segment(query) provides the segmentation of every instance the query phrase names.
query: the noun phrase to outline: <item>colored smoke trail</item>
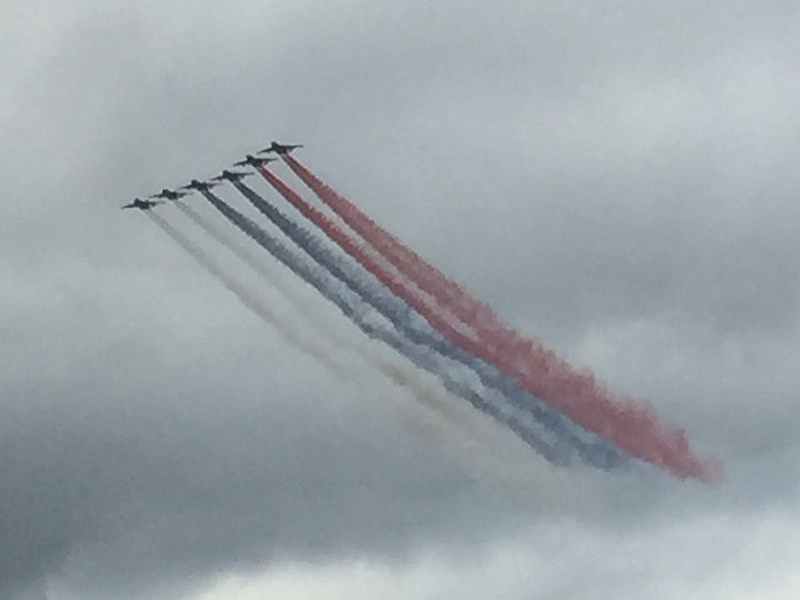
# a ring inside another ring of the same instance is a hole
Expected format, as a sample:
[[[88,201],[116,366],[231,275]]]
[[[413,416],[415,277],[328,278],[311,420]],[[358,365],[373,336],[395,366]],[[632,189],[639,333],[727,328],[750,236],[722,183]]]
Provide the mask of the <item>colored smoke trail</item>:
[[[507,426],[531,447],[556,465],[569,463],[565,448],[556,448],[546,442],[520,417],[490,402],[463,382],[449,375],[429,349],[418,346],[389,327],[382,327],[376,324],[372,314],[374,310],[354,295],[346,296],[336,289],[337,282],[327,271],[315,267],[270,235],[254,222],[230,206],[210,191],[203,189],[202,194],[223,216],[274,256],[335,305],[368,336],[385,343],[399,352],[417,366],[435,375],[449,392],[467,401],[473,406]],[[583,455],[592,452],[593,448],[581,448],[582,440],[574,439],[569,443],[582,450]],[[564,432],[564,439],[570,439],[570,433]]]
[[[229,276],[225,272],[208,254],[157,214],[148,211],[147,215],[172,239],[210,273],[214,276],[248,308],[281,334],[289,342],[318,360],[345,382],[352,383],[352,376],[357,374],[350,364],[341,360],[342,355],[333,347],[323,347],[299,336],[295,330],[288,325],[291,320],[287,315],[277,314],[262,301]],[[354,356],[369,364],[392,382],[410,391],[429,408],[452,421],[458,421],[459,417],[448,414],[448,405],[431,387],[418,383],[417,379],[410,370],[397,362],[374,353],[366,354],[351,346],[350,350]],[[190,208],[183,205],[189,209],[184,212],[210,234],[215,228]],[[232,249],[218,230],[212,236],[219,242]],[[424,423],[420,422],[418,413],[413,421],[419,429],[425,429]],[[314,313],[313,309],[308,313]]]
[[[433,346],[440,351],[445,351],[442,339],[435,339],[427,329],[427,323],[413,323],[413,314],[407,304],[395,296],[386,292],[385,288],[367,272],[360,267],[335,255],[323,244],[323,240],[285,215],[272,204],[241,181],[236,181],[232,184],[255,208],[270,220],[273,224],[317,263],[364,301],[381,313],[414,341]]]
[[[716,461],[699,459],[690,449],[684,430],[661,423],[652,408],[619,400],[590,374],[577,371],[535,339],[529,339],[506,327],[489,306],[474,299],[465,289],[446,277],[325,184],[291,156],[284,154],[283,159],[304,182],[355,231],[360,234],[385,258],[412,281],[435,298],[437,302],[469,325],[479,340],[466,336],[420,297],[394,279],[355,242],[323,214],[304,202],[265,168],[258,169],[283,196],[396,293],[414,307],[453,343],[496,365],[534,395],[543,398],[589,429],[607,438],[627,452],[665,469],[682,478],[691,477],[711,481],[721,476],[721,465]]]
[[[359,263],[393,293],[412,307],[436,329],[457,345],[482,358],[486,353],[478,348],[474,340],[455,328],[443,315],[436,310],[423,298],[417,294],[386,269],[340,227],[323,213],[307,203],[304,199],[264,166],[259,166],[258,170],[275,189],[305,217],[318,227],[331,239]]]
[[[609,442],[596,436],[589,442],[578,441],[576,434],[581,428],[546,404],[523,390],[512,380],[502,374],[492,365],[455,346],[417,315],[411,311],[407,303],[392,294],[386,294],[384,286],[376,289],[364,281],[359,272],[347,269],[348,265],[333,255],[314,234],[287,217],[273,205],[243,183],[235,183],[239,192],[284,233],[335,277],[394,324],[397,330],[415,342],[429,346],[441,354],[462,364],[473,370],[485,386],[500,393],[518,409],[531,415],[548,429],[575,447],[585,462],[599,468],[609,468],[620,465],[625,460],[620,451],[613,448]],[[416,316],[424,327],[410,320]]]
[[[326,215],[311,205],[267,168],[262,165],[257,168],[264,178],[291,204],[305,217],[322,230],[331,239],[397,296],[413,307],[430,323],[431,321],[426,312],[433,314],[434,310],[425,299],[415,292],[377,261],[370,253]],[[436,310],[435,320],[440,321],[446,321],[449,329],[457,331],[461,337],[472,336],[471,332],[465,333],[459,330],[459,324],[452,321]],[[431,322],[435,329],[442,330]],[[424,307],[422,311],[418,306]]]
[[[483,322],[492,323],[498,319],[490,306],[475,299],[459,284],[449,278],[363,212],[356,206],[322,181],[290,154],[286,153],[280,156],[296,175],[351,228],[362,237],[386,259],[407,277],[432,296],[443,307],[453,312],[463,321],[481,332]]]
[[[350,366],[361,363],[375,371],[399,389],[393,387],[380,395],[413,431],[424,436],[428,444],[444,452],[466,472],[480,480],[494,482],[507,488],[509,484],[496,476],[497,463],[492,461],[493,450],[490,445],[503,438],[502,429],[495,427],[475,410],[454,403],[455,399],[433,381],[426,381],[413,365],[397,355],[390,357],[341,336],[335,335],[319,316],[318,311],[297,295],[283,278],[277,278],[274,270],[266,269],[263,261],[236,242],[225,232],[179,200],[174,203],[184,214],[219,243],[225,246],[254,270],[282,296],[292,301],[292,306],[336,346],[326,348],[314,347],[313,357],[337,355],[344,348],[352,361],[323,364],[340,376],[346,372],[350,375],[358,375],[358,389],[363,389],[361,383],[370,383],[365,373],[354,371]],[[233,280],[202,250],[158,215],[148,211],[148,216],[168,235],[240,299],[245,306],[273,326],[288,323],[287,317],[271,311]],[[352,384],[354,379],[348,376],[347,381]]]
[[[604,440],[585,443],[577,437],[575,430],[580,428],[540,400],[528,394],[490,365],[454,346],[426,323],[426,329],[422,329],[411,321],[414,315],[406,302],[391,294],[386,295],[384,287],[376,288],[366,283],[361,275],[348,268],[348,264],[333,256],[317,236],[288,217],[242,182],[234,182],[236,189],[285,234],[331,274],[390,321],[400,333],[409,337],[411,341],[429,346],[444,356],[457,361],[472,369],[484,385],[500,393],[517,408],[530,415],[577,450],[587,463],[600,468],[609,468],[621,464],[625,459]],[[278,182],[288,189],[279,179],[270,173],[274,182]]]
[[[190,219],[219,243],[227,248],[256,272],[301,315],[304,320],[310,323],[339,349],[346,349],[355,359],[366,362],[395,384],[410,388],[416,397],[429,407],[446,416],[450,420],[462,421],[464,417],[454,417],[451,410],[452,397],[430,385],[423,383],[414,368],[383,356],[379,353],[365,351],[362,345],[357,344],[347,337],[333,331],[326,319],[322,318],[316,306],[312,306],[304,295],[298,294],[293,286],[279,270],[267,267],[263,259],[238,243],[233,237],[180,200],[172,203]]]

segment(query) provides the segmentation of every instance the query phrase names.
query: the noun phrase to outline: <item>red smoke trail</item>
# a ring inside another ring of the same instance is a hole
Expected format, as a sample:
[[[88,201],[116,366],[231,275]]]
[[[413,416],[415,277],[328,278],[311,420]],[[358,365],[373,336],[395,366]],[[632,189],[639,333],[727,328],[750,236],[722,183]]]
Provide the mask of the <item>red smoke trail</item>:
[[[344,220],[347,225],[360,235],[384,257],[400,271],[437,300],[440,305],[446,308],[483,335],[489,333],[499,320],[490,306],[474,298],[459,284],[449,278],[363,212],[352,203],[323,182],[302,164],[289,154],[283,154],[282,158],[300,179],[325,203]]]
[[[282,158],[298,177],[351,228],[361,236],[404,275],[433,297],[439,305],[448,310],[474,330],[482,343],[490,346],[502,359],[511,363],[519,363],[535,380],[541,396],[567,405],[577,401],[574,389],[566,390],[561,382],[577,380],[582,388],[591,388],[614,400],[610,393],[600,388],[590,375],[577,373],[553,352],[543,346],[539,340],[525,338],[505,325],[490,306],[476,299],[462,286],[448,277],[364,213],[352,203],[323,182],[291,155],[283,153]],[[655,413],[647,417],[655,421]],[[628,412],[636,407],[627,407]]]
[[[577,373],[551,351],[544,349],[539,342],[527,339],[503,326],[490,310],[491,321],[499,324],[481,336],[481,343],[457,330],[441,312],[398,280],[331,219],[308,203],[265,167],[259,167],[259,171],[280,194],[393,292],[414,308],[452,343],[497,366],[502,372],[516,380],[522,388],[547,401],[587,428],[605,437],[630,454],[663,468],[682,478],[692,477],[709,481],[718,477],[719,466],[699,459],[692,454],[685,433],[680,429],[660,424],[653,409],[620,402],[589,374]],[[309,176],[308,184],[323,200],[322,191],[329,199],[335,193],[289,156],[284,156],[287,163],[305,180],[301,173]],[[488,328],[486,324],[478,329],[482,333]]]
[[[436,325],[428,318],[428,314],[439,323],[458,334],[459,338],[469,341],[468,337],[460,331],[424,299],[406,286],[376,260],[352,237],[322,212],[308,203],[297,193],[264,166],[259,166],[258,170],[271,185],[290,203],[302,214],[323,231],[338,245],[363,266],[396,295],[418,310],[438,330],[440,325]]]

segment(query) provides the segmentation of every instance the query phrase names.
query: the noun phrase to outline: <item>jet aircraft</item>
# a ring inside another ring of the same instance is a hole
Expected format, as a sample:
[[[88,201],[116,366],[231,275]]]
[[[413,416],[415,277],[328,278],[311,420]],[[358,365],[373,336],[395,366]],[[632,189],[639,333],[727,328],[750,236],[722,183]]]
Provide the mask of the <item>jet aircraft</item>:
[[[303,144],[289,145],[280,144],[274,140],[270,146],[258,152],[261,153],[275,152],[278,154],[287,154],[297,148],[303,147]]]
[[[219,182],[205,182],[194,179],[188,184],[179,188],[180,189],[191,189],[199,191],[206,191],[210,189],[219,185]]]
[[[161,198],[171,200],[176,200],[189,194],[187,192],[177,191],[164,188],[161,192],[147,197],[150,198]]]
[[[123,209],[127,209],[136,208],[142,210],[149,210],[153,207],[159,204],[163,204],[165,202],[160,201],[142,200],[138,197],[134,199],[134,201],[121,207]]]
[[[240,180],[246,177],[253,175],[253,172],[242,172],[230,171],[226,169],[220,175],[210,178],[214,181],[220,181],[226,180],[231,182]]]
[[[265,165],[271,162],[279,160],[275,158],[261,157],[256,157],[250,154],[248,154],[243,160],[235,162],[233,166],[250,166],[257,167]]]

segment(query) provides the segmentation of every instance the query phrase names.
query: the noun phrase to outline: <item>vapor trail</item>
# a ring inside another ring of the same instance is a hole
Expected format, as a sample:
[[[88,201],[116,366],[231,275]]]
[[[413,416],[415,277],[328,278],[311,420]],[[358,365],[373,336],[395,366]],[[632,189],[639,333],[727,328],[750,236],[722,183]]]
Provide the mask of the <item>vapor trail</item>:
[[[413,342],[428,346],[447,358],[457,361],[471,369],[479,378],[482,384],[499,393],[517,409],[527,413],[569,445],[578,451],[584,461],[597,467],[606,468],[620,464],[625,459],[608,442],[584,432],[586,436],[592,438],[588,443],[579,440],[574,430],[581,429],[563,415],[559,414],[540,400],[523,391],[511,380],[499,373],[495,367],[456,347],[411,310],[406,302],[394,295],[387,293],[384,288],[372,286],[364,277],[373,275],[350,268],[350,264],[333,255],[331,251],[324,247],[320,238],[285,215],[274,206],[242,182],[235,181],[234,185],[250,202],[314,260],[392,323],[398,332],[406,336]],[[270,172],[266,171],[271,177],[270,182],[282,185],[285,190],[290,189]]]
[[[434,296],[438,302],[470,326],[473,335],[466,335],[441,312],[391,274],[333,221],[305,201],[262,165],[259,170],[281,195],[394,292],[412,306],[452,343],[495,365],[533,395],[544,399],[590,430],[602,435],[627,452],[665,469],[677,476],[710,480],[718,475],[718,465],[696,457],[690,449],[685,432],[679,428],[661,423],[652,408],[620,401],[589,374],[579,373],[536,340],[527,339],[505,326],[487,306],[474,300],[459,286],[442,275],[427,263],[425,268],[418,268],[422,260],[409,249],[401,250],[396,239],[385,238],[364,219],[355,218],[354,205],[347,203],[294,158],[285,154],[283,158],[296,174],[355,230],[369,230],[370,238],[382,240],[375,248],[414,282]]]
[[[514,413],[509,407],[498,406],[463,382],[451,376],[436,355],[427,348],[419,346],[399,334],[390,326],[376,322],[374,309],[345,288],[338,290],[337,286],[339,282],[326,271],[309,263],[306,259],[269,234],[249,218],[240,213],[210,191],[202,190],[202,194],[221,214],[284,264],[336,306],[368,336],[385,343],[399,352],[417,366],[435,375],[448,391],[507,426],[529,445],[554,464],[565,464],[569,462],[568,450],[576,448],[584,454],[595,455],[597,451],[565,432],[560,444],[554,445],[547,442],[533,430],[528,416]]]

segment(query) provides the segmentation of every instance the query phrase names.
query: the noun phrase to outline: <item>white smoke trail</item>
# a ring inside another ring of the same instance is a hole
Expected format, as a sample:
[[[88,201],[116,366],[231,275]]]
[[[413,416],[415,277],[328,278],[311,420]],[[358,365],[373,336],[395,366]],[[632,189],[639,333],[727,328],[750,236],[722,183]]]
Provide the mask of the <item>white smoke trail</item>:
[[[256,254],[234,237],[179,199],[173,203],[190,219],[220,244],[227,248],[252,269],[295,309],[319,331],[339,345],[343,345],[348,343],[342,333],[332,326],[330,320],[325,318],[319,308],[326,303],[316,302],[304,294],[298,288],[295,275],[276,260],[262,253]]]
[[[214,276],[248,308],[269,324],[289,342],[318,360],[340,378],[347,381],[350,374],[348,368],[335,358],[338,356],[327,349],[300,335],[296,329],[288,325],[291,319],[286,316],[276,314],[273,309],[260,299],[252,294],[241,285],[229,276],[225,272],[209,255],[161,217],[151,211],[146,211],[148,216],[160,228],[209,272]]]

